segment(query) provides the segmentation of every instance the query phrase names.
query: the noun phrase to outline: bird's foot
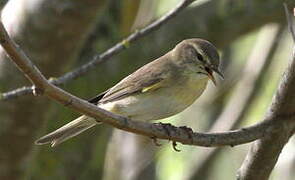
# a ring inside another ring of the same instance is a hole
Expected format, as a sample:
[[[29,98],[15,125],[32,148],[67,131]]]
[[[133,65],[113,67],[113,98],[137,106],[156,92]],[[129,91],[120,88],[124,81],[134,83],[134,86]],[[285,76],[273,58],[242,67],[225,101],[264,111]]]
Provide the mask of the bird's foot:
[[[169,138],[168,139],[170,142],[171,140],[171,131],[173,131],[176,127],[169,123],[164,123],[158,122],[160,123],[154,123],[157,125],[161,126],[164,130]],[[180,152],[180,150],[176,148],[177,144],[176,141],[172,141],[172,145],[173,149],[177,152]],[[157,145],[158,144],[156,140],[155,142],[156,138],[151,138],[153,139],[155,144]]]
[[[176,127],[169,123],[164,123],[158,122],[160,123],[153,123],[156,125],[160,126],[165,132],[169,138],[168,139],[170,142],[171,138],[170,140],[171,135],[170,131],[175,128],[176,128]]]
[[[182,151],[176,147],[177,145],[176,141],[173,141],[172,144],[173,149],[177,152],[178,152]]]

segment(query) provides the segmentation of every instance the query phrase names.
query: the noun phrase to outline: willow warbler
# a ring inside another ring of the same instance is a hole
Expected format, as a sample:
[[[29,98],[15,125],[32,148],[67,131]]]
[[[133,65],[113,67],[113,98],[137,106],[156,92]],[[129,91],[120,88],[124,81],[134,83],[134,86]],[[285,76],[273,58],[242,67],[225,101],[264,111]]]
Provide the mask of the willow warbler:
[[[101,108],[116,114],[127,117],[135,121],[145,121],[162,119],[176,114],[182,111],[192,104],[202,93],[206,88],[209,78],[215,85],[216,83],[213,72],[223,76],[219,70],[219,56],[216,47],[206,40],[194,38],[185,40],[177,44],[175,48],[159,58],[142,67],[122,80],[117,84],[108,90],[100,94],[88,102],[94,103]],[[99,120],[83,115],[53,132],[37,140],[35,144],[43,144],[50,143],[53,147],[72,137],[98,124]]]

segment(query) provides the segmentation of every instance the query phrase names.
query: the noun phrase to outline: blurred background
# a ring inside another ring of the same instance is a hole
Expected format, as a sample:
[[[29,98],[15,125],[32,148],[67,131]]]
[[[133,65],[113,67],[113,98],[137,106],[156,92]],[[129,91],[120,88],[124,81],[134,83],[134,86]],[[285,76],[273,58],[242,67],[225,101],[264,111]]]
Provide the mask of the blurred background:
[[[222,70],[225,75],[225,80],[219,80],[216,87],[211,83],[201,98],[185,111],[160,122],[168,122],[178,126],[188,126],[198,132],[219,132],[246,126],[262,121],[279,81],[291,55],[292,41],[286,25],[282,0],[249,0],[245,1],[227,0],[201,0],[195,2],[159,29],[132,44],[124,51],[105,62],[100,64],[93,70],[79,78],[71,81],[61,87],[83,99],[88,99],[109,88],[121,79],[143,65],[167,52],[183,39],[199,37],[208,40],[217,46],[222,57]],[[97,126],[55,148],[34,145],[34,141],[39,137],[60,127],[80,115],[44,97],[35,97],[27,95],[7,100],[0,100],[0,180],[7,180],[23,179],[28,180],[76,180],[80,179],[125,180],[181,180],[222,180],[235,179],[236,173],[242,163],[249,148],[249,144],[232,147],[206,148],[178,144],[179,152],[174,151],[170,142],[159,141],[163,146],[155,146],[151,139],[118,130],[106,125]],[[86,0],[1,0],[3,22],[9,33],[48,78],[56,78],[87,62],[138,29],[143,28],[175,7],[181,0],[102,0],[98,1]],[[30,84],[8,59],[1,48],[0,57],[0,93],[6,92]],[[272,174],[271,179],[295,180],[295,141],[293,137],[285,147]],[[294,7],[295,3],[289,0],[289,7]]]

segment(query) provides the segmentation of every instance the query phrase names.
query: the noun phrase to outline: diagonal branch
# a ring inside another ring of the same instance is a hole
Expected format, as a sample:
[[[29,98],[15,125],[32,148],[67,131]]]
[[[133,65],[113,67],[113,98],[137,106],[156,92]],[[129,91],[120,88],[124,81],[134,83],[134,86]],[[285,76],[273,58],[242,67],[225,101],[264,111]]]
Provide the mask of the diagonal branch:
[[[253,141],[263,137],[271,132],[276,132],[277,121],[271,121],[267,119],[262,122],[250,127],[232,131],[220,133],[194,133],[187,130],[187,128],[177,128],[171,125],[167,126],[164,126],[160,124],[154,124],[132,121],[127,118],[113,114],[68,93],[46,80],[38,69],[30,60],[21,49],[17,48],[16,44],[10,39],[1,21],[0,24],[0,43],[11,59],[17,66],[36,87],[36,93],[42,94],[70,108],[83,114],[96,118],[105,123],[120,129],[154,138],[166,139],[186,144],[210,147],[214,146],[229,145],[233,146]]]
[[[109,59],[113,56],[119,53],[128,47],[132,43],[139,39],[144,37],[154,31],[160,28],[164,24],[177,15],[184,9],[196,0],[184,0],[179,3],[176,7],[160,18],[146,27],[140,30],[137,30],[122,41],[116,44],[112,47],[108,49],[103,53],[95,56],[92,60],[85,64],[65,74],[57,79],[51,80],[51,83],[55,85],[60,85],[64,84],[69,81],[80,77],[95,67],[99,64]],[[24,95],[31,94],[33,91],[33,87],[23,87],[7,92],[0,94],[0,100],[6,100],[18,97]]]
[[[227,103],[221,114],[210,129],[210,132],[225,131],[231,130],[237,127],[241,122],[243,120],[246,113],[249,109],[255,98],[260,93],[262,81],[266,74],[273,59],[274,53],[277,48],[282,37],[282,33],[283,29],[281,26],[271,24],[263,27],[260,31],[258,35],[258,39],[254,46],[245,66],[241,75],[242,76],[239,80],[235,88],[233,93]],[[199,157],[193,165],[192,174],[188,175],[189,179],[200,179],[200,177],[204,178],[204,176],[208,175],[211,169],[211,165],[216,161],[217,155],[224,149],[220,148],[212,148],[210,149],[205,149],[199,152]],[[260,51],[263,49],[263,52]]]
[[[295,129],[295,110],[294,112],[295,98],[294,94],[295,88],[295,44],[294,46],[295,41],[293,41],[293,51],[291,61],[280,83],[279,87],[267,114],[268,118],[273,121],[278,122],[276,129],[280,131],[274,132],[263,138],[255,142],[251,147],[241,167],[238,172],[238,179],[241,180],[267,180],[269,177],[271,172],[274,167],[283,148],[293,134]],[[292,37],[294,37],[293,25],[286,5],[285,6],[286,14],[288,23],[291,30]]]

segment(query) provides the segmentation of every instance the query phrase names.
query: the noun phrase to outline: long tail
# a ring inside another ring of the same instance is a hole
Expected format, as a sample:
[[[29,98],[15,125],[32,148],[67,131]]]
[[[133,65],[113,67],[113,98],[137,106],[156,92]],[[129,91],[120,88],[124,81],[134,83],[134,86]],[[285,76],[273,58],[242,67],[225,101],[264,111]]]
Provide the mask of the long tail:
[[[51,143],[51,146],[54,147],[70,138],[75,136],[92,127],[98,124],[98,122],[94,119],[84,115],[63,126],[55,131],[48,134],[42,137],[35,142],[35,144],[40,145]]]

